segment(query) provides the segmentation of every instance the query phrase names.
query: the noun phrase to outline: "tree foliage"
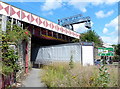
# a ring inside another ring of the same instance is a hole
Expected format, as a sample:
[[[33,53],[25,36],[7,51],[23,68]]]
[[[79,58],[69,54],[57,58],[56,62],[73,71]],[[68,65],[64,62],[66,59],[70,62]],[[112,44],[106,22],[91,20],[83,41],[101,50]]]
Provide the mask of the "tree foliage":
[[[114,47],[115,55],[113,58],[113,61],[117,61],[116,62],[120,61],[120,44],[116,44],[118,45],[111,45]]]
[[[88,42],[94,42],[96,47],[98,47],[102,46],[103,41],[102,41],[97,33],[93,30],[89,30],[86,32],[81,34],[81,38],[80,36],[81,41]]]
[[[115,53],[120,56],[120,44],[118,44],[115,49]]]

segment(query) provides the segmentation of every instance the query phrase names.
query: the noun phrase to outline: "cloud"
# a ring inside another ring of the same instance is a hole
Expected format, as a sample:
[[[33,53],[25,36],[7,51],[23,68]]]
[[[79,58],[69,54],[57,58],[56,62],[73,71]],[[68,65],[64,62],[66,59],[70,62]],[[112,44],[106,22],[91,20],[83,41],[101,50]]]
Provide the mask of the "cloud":
[[[58,1],[54,0],[46,0],[42,7],[41,7],[43,11],[55,10],[56,9],[61,7],[62,5],[62,0],[56,0]]]
[[[53,12],[51,11],[47,13],[49,14],[47,15],[53,15]]]
[[[62,7],[63,5],[64,7],[64,2],[68,3],[66,4],[69,5],[70,5],[77,9],[78,9],[83,12],[87,12],[87,8],[90,4],[91,5],[95,6],[105,4],[110,5],[115,3],[119,1],[119,0],[43,0],[42,3],[44,1],[44,3],[42,7],[40,8],[44,11],[54,10]],[[32,1],[34,2],[35,0]],[[40,1],[41,3],[41,0]]]
[[[118,42],[118,36],[101,36],[102,40],[106,43],[111,44],[117,44]]]
[[[120,0],[74,0],[74,2],[92,2],[93,4],[93,1],[95,5],[106,3],[104,4],[113,4],[114,2],[118,2]],[[22,2],[20,1],[25,2],[45,2],[45,0],[1,0],[1,1],[14,2]],[[67,2],[71,0],[62,0],[63,2]],[[49,2],[52,2],[52,0],[49,0]],[[60,0],[56,0],[56,2],[58,1]]]
[[[104,34],[108,32],[108,29],[106,28],[104,28],[103,31]]]
[[[107,34],[106,35],[101,37],[105,43],[117,44],[118,42],[118,16],[112,20],[107,24],[105,24],[105,28],[103,30],[104,32],[106,28],[107,29],[112,29],[112,31]],[[106,33],[108,32],[106,29],[107,32]]]
[[[97,6],[98,5],[104,4],[109,5],[111,5],[119,1],[120,0],[88,0],[91,1],[93,5]]]
[[[110,23],[106,24],[105,27],[112,27],[116,29],[118,29],[118,15],[117,17],[110,21]],[[119,15],[119,17],[120,17],[120,16]]]
[[[85,23],[80,23],[82,24],[77,24],[73,25],[75,31],[81,33],[85,32],[89,29],[85,27]],[[92,27],[94,23],[91,21],[91,27]]]
[[[64,0],[62,1],[67,1],[68,3],[69,4],[73,6],[83,12],[87,12],[87,8],[89,4],[90,5],[96,6],[104,4],[109,5],[111,5],[119,1],[120,0]],[[109,12],[108,14],[110,14]],[[112,13],[112,12],[111,11],[111,13]]]
[[[44,2],[46,0],[2,0],[0,1],[7,2]]]
[[[83,12],[86,12],[87,11],[86,7],[88,6],[88,3],[84,2],[75,2],[75,0],[70,0],[68,3],[68,4],[73,6],[74,8],[78,9]]]
[[[101,10],[95,13],[95,14],[97,18],[102,18],[107,17],[113,14],[115,12],[113,10],[109,11],[106,13],[105,13]]]
[[[53,15],[53,12],[51,11],[46,12],[48,13],[43,13],[44,16]]]
[[[118,36],[118,29],[113,30],[112,32],[108,33],[108,35],[117,36]]]

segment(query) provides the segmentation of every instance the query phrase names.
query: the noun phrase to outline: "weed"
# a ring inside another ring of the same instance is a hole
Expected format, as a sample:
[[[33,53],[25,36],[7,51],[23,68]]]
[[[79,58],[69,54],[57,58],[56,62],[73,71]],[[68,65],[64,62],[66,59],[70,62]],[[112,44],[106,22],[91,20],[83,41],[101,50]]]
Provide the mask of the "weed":
[[[71,69],[74,68],[73,56],[72,54],[70,60],[69,65]]]
[[[42,81],[45,82],[48,87],[113,87],[118,86],[117,68],[113,67],[109,67],[101,66],[100,68],[96,66],[82,66],[78,63],[79,64],[74,64],[74,67],[71,69],[69,69],[69,63],[59,62],[60,63],[55,63],[51,65],[47,66],[43,68],[45,71],[42,75]]]
[[[108,86],[110,80],[109,76],[111,75],[108,73],[108,69],[103,65],[101,65],[100,69],[99,67],[99,71],[98,82],[97,83],[99,86],[106,87]]]

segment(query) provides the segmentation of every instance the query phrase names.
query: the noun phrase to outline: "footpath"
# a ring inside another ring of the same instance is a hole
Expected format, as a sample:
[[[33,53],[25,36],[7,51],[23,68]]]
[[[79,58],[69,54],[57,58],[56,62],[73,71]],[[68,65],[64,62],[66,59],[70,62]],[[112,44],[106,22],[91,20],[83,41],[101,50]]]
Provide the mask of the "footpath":
[[[45,87],[43,88],[47,89],[45,84],[41,82],[40,73],[41,71],[42,73],[42,69],[32,68],[32,69],[28,75],[25,80],[22,81],[22,87],[35,87],[33,88],[38,87]]]

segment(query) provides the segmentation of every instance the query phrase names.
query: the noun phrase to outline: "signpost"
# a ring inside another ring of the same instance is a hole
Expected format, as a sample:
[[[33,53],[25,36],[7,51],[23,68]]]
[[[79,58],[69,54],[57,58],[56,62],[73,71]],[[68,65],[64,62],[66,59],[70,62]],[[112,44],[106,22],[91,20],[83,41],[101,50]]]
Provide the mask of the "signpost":
[[[110,64],[111,57],[115,56],[114,55],[114,48],[98,48],[98,56],[102,56],[101,57],[103,60],[103,64]]]
[[[98,48],[98,56],[114,56],[114,48]]]

